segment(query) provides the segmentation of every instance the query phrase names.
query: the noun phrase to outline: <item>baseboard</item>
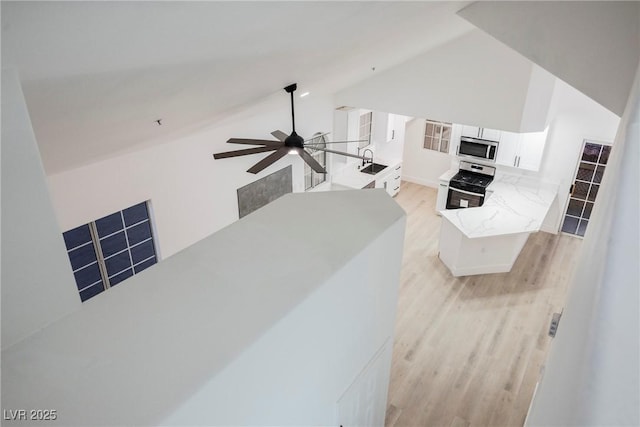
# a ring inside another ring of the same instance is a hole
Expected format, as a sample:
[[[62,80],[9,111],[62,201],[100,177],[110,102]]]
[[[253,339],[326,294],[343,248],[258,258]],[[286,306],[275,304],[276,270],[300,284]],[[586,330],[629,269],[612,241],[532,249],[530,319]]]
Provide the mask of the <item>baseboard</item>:
[[[475,275],[486,274],[503,273],[511,271],[514,263],[509,264],[505,263],[506,264],[498,264],[487,266],[482,266],[462,268],[449,268],[453,276],[457,277]]]
[[[430,180],[419,177],[411,176],[404,174],[402,176],[402,180],[429,187],[438,189],[439,181],[437,180]]]

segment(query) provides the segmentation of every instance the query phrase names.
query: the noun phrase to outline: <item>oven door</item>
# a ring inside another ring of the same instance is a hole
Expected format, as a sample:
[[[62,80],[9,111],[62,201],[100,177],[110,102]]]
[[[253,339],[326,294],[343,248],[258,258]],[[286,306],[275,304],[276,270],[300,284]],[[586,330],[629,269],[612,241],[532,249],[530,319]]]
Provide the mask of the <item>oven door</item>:
[[[449,189],[446,206],[446,209],[458,209],[463,208],[478,207],[483,205],[484,199],[484,194],[476,193],[458,189],[450,186]]]

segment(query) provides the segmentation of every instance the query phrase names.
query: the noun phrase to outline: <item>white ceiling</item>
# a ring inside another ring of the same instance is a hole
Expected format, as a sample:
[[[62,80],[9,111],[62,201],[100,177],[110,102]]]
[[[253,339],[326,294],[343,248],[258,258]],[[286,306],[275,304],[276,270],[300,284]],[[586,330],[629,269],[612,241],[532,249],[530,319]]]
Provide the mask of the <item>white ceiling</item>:
[[[280,90],[289,83],[298,82],[300,89],[331,93],[370,76],[373,68],[383,70],[472,30],[472,26],[454,13],[470,2],[63,2],[6,2],[1,3],[2,25],[2,65],[18,67],[46,171],[50,174],[76,167],[119,153],[166,140],[196,126],[212,124],[240,106],[256,102]],[[162,127],[154,122],[163,118]]]

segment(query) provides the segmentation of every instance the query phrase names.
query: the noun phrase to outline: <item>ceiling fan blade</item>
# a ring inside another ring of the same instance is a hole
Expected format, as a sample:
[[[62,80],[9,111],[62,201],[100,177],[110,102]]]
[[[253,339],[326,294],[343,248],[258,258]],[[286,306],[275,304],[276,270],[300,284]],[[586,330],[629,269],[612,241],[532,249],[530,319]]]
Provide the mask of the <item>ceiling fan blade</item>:
[[[226,152],[216,153],[212,156],[216,159],[220,159],[248,155],[276,150],[280,147],[276,146],[268,146],[266,147],[259,147],[247,149],[231,151]]]
[[[330,132],[326,132],[326,133],[317,134],[313,136],[309,139],[308,139],[303,142],[307,142],[312,141],[321,137],[323,137],[330,134]]]
[[[347,143],[365,142],[368,140],[353,140],[349,141],[330,141],[319,143],[315,143],[311,142],[307,143],[304,143],[305,146],[309,146],[318,145],[328,144]]]
[[[351,157],[363,160],[371,160],[371,157],[367,158],[353,154],[345,152],[333,150],[321,147],[315,146],[316,147],[311,147],[315,150],[317,150],[335,154]]]
[[[226,142],[229,143],[238,144],[261,145],[281,145],[281,141],[268,140],[254,139],[231,138]]]
[[[298,149],[298,153],[302,158],[315,172],[325,174],[327,173],[325,169],[308,153],[303,149]]]
[[[283,157],[289,152],[290,148],[285,146],[281,146],[278,150],[263,159],[247,170],[247,172],[256,174],[263,170],[278,160]]]
[[[271,135],[278,139],[279,141],[283,142],[288,136],[287,134],[280,130],[276,130],[276,131],[271,132]]]

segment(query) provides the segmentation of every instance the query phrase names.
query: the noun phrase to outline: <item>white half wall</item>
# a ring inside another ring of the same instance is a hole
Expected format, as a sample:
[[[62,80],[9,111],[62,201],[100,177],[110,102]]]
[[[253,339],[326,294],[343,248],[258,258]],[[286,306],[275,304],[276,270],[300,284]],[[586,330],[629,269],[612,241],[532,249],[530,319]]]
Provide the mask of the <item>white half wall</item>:
[[[531,77],[532,65],[530,61],[479,30],[475,30],[459,38],[425,53],[395,67],[375,75],[336,94],[335,105],[345,105],[405,115],[513,131],[519,131]]]
[[[618,115],[622,116],[640,56],[640,1],[520,1],[516,2],[492,1],[478,1],[459,11],[459,15],[536,63],[572,85]]]
[[[1,174],[2,206],[1,228],[2,240],[1,298],[2,318],[2,349],[7,348],[20,340],[79,308],[81,304],[60,229],[56,221],[39,152],[17,73],[13,70],[2,69],[2,124],[1,137],[2,143]]]
[[[76,169],[49,176],[51,193],[60,228],[65,231],[145,200],[151,200],[157,243],[162,259],[170,256],[238,219],[237,189],[291,164],[293,168],[293,191],[304,191],[303,162],[299,156],[287,156],[255,176],[245,171],[269,153],[217,160],[213,159],[212,153],[250,148],[251,146],[225,143],[230,137],[266,139],[274,139],[269,133],[278,128],[288,134],[291,130],[290,101],[284,91],[262,103],[248,108],[230,119],[166,144],[130,153]],[[316,132],[333,131],[333,107],[329,98],[322,98],[311,96],[296,100],[296,130],[302,137],[309,138]]]
[[[80,309],[2,351],[2,409],[39,408],[57,410],[57,419],[39,425],[80,426],[155,426],[160,425],[201,426],[336,426],[342,424],[383,427],[406,221],[405,213],[383,189],[288,194],[128,280],[129,286],[119,285],[84,303]],[[8,418],[1,425],[25,425],[24,421]],[[338,409],[348,419],[338,419]]]
[[[408,181],[427,186],[437,188],[439,183],[439,176],[451,168],[453,158],[447,153],[443,153],[423,148],[425,131],[426,119],[416,118],[406,123],[405,141],[403,155],[403,160],[402,179]]]

